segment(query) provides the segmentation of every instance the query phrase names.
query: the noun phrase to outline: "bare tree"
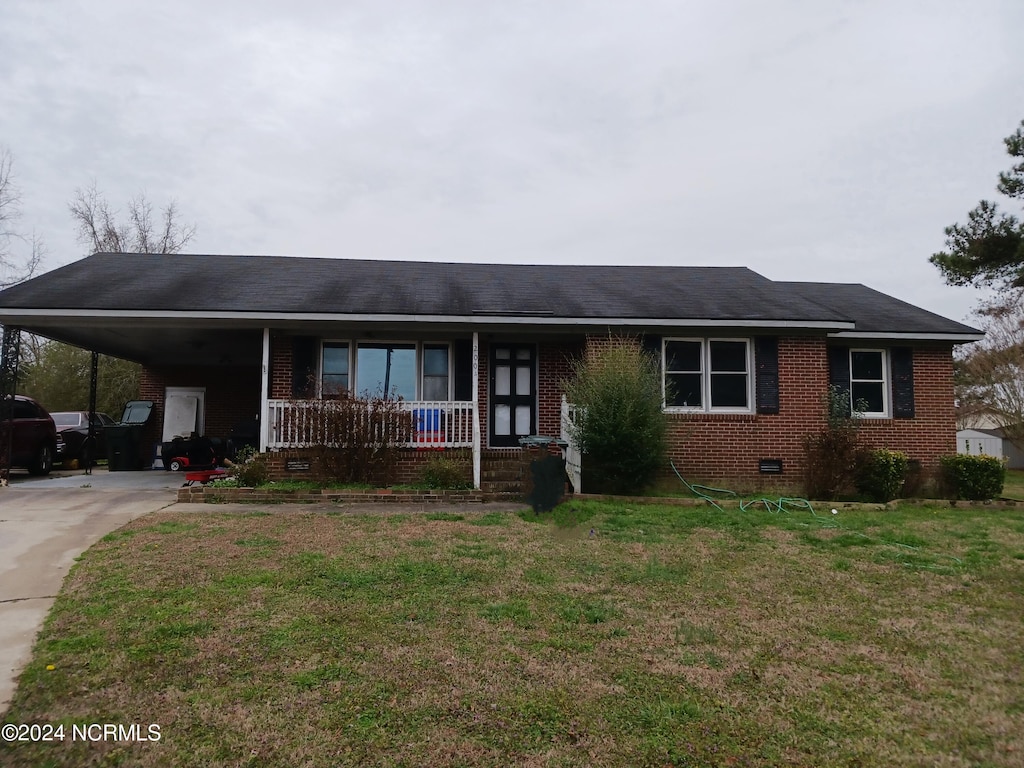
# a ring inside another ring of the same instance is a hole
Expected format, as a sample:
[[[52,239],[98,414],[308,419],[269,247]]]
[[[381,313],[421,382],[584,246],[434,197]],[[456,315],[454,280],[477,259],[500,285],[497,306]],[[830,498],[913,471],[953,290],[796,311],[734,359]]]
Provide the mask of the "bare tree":
[[[13,174],[13,158],[9,150],[0,147],[0,290],[28,279],[37,271],[44,254],[44,248],[41,240],[35,233],[27,234],[18,229],[18,223],[21,217],[21,198]]]
[[[967,348],[958,363],[957,395],[962,407],[984,411],[1000,425],[1006,438],[1016,446],[1024,448],[1024,304],[1021,300],[1021,291],[1014,291],[1008,296],[984,306],[976,312],[986,333],[985,338]]]
[[[78,230],[79,240],[95,252],[149,253],[170,254],[179,252],[195,235],[195,225],[182,225],[176,205],[172,202],[157,213],[146,197],[140,194],[129,201],[126,217],[119,222],[120,212],[112,208],[93,182],[88,188],[77,190],[69,208]],[[71,410],[84,408],[89,400],[88,377],[81,373],[89,361],[89,353],[56,341],[31,338],[26,350],[24,391],[53,407]],[[137,396],[140,366],[135,363],[99,355],[100,405],[112,409]]]
[[[168,254],[180,252],[194,237],[196,230],[195,225],[185,225],[180,222],[178,209],[173,201],[167,205],[157,215],[148,199],[141,193],[128,202],[127,220],[118,222],[119,211],[113,209],[94,183],[87,188],[76,190],[75,198],[68,206],[78,229],[79,241],[89,246],[93,252],[150,253]]]

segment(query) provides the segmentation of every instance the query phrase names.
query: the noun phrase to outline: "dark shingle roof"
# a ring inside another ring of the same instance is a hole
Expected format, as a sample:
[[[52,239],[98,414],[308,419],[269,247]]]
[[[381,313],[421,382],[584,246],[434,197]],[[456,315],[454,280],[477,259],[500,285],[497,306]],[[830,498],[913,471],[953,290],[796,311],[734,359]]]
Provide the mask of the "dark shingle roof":
[[[375,315],[437,317],[498,315],[567,318],[598,321],[611,320],[711,321],[726,324],[765,322],[840,328],[854,321],[859,329],[929,333],[974,333],[972,329],[861,286],[774,282],[744,267],[528,265],[440,263],[256,256],[123,254],[99,253],[0,292],[0,320],[5,310],[63,310],[251,313],[253,317],[270,314]]]
[[[980,332],[963,324],[905,302],[860,284],[779,282],[780,288],[789,288],[813,301],[826,302],[839,312],[853,319],[858,333],[950,334],[979,334]]]

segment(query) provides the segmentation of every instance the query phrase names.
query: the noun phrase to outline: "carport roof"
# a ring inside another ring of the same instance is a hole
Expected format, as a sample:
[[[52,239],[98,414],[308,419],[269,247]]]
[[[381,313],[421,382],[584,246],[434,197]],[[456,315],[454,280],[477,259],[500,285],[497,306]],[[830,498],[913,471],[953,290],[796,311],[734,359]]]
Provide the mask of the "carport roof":
[[[774,282],[744,267],[535,265],[422,262],[228,255],[98,253],[0,292],[0,322],[95,348],[100,335],[84,333],[86,327],[149,328],[155,339],[173,327],[202,326],[224,332],[297,322],[424,323],[469,326],[529,325],[534,328],[555,326],[710,327],[811,329],[829,333],[889,335],[967,341],[978,338],[979,331],[860,285]],[[118,346],[110,335],[105,346]]]

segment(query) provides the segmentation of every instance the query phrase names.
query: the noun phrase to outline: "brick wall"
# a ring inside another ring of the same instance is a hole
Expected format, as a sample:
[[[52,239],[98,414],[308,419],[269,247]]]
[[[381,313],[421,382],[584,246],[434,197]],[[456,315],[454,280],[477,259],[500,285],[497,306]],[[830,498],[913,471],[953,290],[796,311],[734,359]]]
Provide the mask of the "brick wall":
[[[681,473],[690,481],[727,484],[736,488],[785,487],[797,489],[802,485],[804,437],[824,427],[823,397],[828,387],[828,368],[825,338],[787,337],[779,339],[779,415],[736,414],[668,414],[671,447],[670,456]],[[951,346],[944,344],[917,346],[914,351],[915,419],[863,419],[861,430],[863,444],[900,450],[921,463],[926,473],[933,472],[941,455],[955,452],[955,417],[953,407]],[[206,433],[211,436],[225,436],[234,424],[259,412],[259,366],[240,368],[198,368],[150,369],[143,372],[140,396],[158,403],[146,438],[158,442],[162,425],[164,388],[168,386],[206,386]],[[538,343],[538,433],[559,436],[562,384],[570,375],[570,361],[584,350],[584,342],[551,341]],[[276,334],[271,342],[271,397],[291,396],[292,358],[291,338]],[[486,447],[488,424],[488,344],[482,340],[479,359],[479,407],[481,428]],[[400,461],[398,483],[416,482],[422,464],[432,452],[408,451]],[[761,475],[758,470],[758,459],[782,459],[785,470],[783,476]],[[601,344],[601,337],[592,337],[588,343]],[[675,479],[666,467],[666,479]]]
[[[539,373],[538,398],[538,434],[555,437],[559,437],[561,433],[561,403],[564,392],[564,382],[571,377],[571,361],[582,353],[583,343],[549,343],[540,343],[538,351],[538,369]]]
[[[317,453],[316,449],[291,449],[270,453],[268,463],[269,475],[275,479],[312,480],[318,479]],[[421,484],[423,467],[441,452],[434,450],[400,449],[397,459],[393,485]],[[463,464],[464,478],[468,483],[472,483],[472,455],[470,449],[458,449],[445,452]],[[308,462],[309,470],[289,470],[288,462]],[[379,477],[378,482],[383,484],[383,479]]]
[[[671,458],[687,481],[719,483],[742,489],[782,487],[798,489],[803,485],[804,437],[825,427],[823,397],[828,387],[828,365],[824,338],[783,338],[779,340],[780,413],[776,415],[734,414],[669,414]],[[936,471],[938,456],[955,452],[955,420],[952,384],[952,353],[948,344],[914,349],[914,378],[916,419],[862,419],[860,433],[863,446],[885,447],[905,452],[912,459],[920,461],[926,475]],[[759,474],[758,459],[782,459],[785,473],[780,476]]]
[[[864,440],[873,446],[894,448],[906,452],[910,458],[920,460],[924,466],[934,468],[939,456],[956,452],[955,434],[956,430],[953,385],[952,355],[948,347],[915,348],[914,355],[914,396],[916,415],[914,419],[865,419],[861,431]]]
[[[242,421],[254,419],[260,408],[260,372],[258,366],[216,367],[197,367],[160,367],[144,368],[140,382],[140,399],[154,400],[154,411],[145,431],[144,440],[154,445],[160,442],[162,435],[165,391],[166,387],[206,387],[205,434],[209,437],[226,438],[234,426]]]

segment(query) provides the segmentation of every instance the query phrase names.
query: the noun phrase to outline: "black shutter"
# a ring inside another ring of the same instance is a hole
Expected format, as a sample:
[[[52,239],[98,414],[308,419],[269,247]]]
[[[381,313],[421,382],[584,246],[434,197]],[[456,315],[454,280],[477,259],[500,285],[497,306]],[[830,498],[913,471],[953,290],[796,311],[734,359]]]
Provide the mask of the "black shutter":
[[[292,397],[303,399],[313,397],[315,390],[314,378],[317,370],[317,338],[308,336],[297,336],[292,338]]]
[[[755,342],[755,390],[756,410],[757,414],[776,414],[780,413],[779,389],[778,337],[756,337]]]
[[[662,337],[658,335],[644,334],[641,338],[641,347],[644,353],[651,355],[657,370],[658,374],[661,378],[662,387],[664,387],[663,350]]]
[[[459,401],[472,401],[473,397],[472,388],[473,384],[472,375],[472,341],[468,339],[459,339],[452,342],[454,370],[454,400]]]
[[[829,383],[832,388],[849,395],[851,388],[849,351],[848,347],[829,347],[827,351],[828,355],[829,375]]]
[[[662,337],[657,335],[644,334],[641,340],[641,344],[644,351],[654,356],[660,369],[662,358]]]
[[[891,351],[892,390],[893,400],[893,417],[900,419],[914,418],[915,414],[913,369],[913,350],[908,347],[893,347]]]

